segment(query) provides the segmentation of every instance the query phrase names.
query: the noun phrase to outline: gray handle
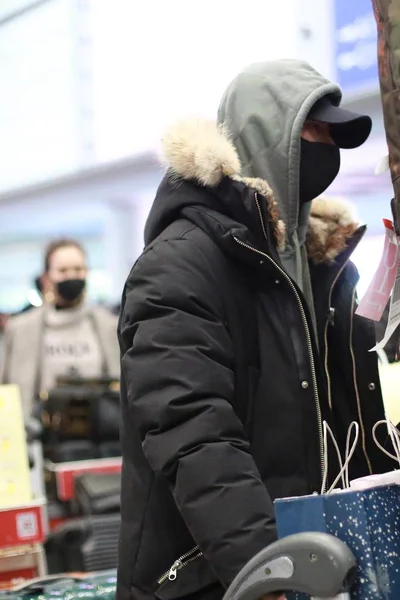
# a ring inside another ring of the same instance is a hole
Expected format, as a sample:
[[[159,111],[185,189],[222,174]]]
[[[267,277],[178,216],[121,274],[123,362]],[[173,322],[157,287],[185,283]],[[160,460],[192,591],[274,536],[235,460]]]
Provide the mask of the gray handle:
[[[267,547],[254,557],[241,571],[234,580],[224,596],[223,600],[258,600],[265,594],[276,592],[286,592],[290,591],[304,593],[317,598],[333,598],[348,591],[355,579],[356,571],[356,560],[348,547],[338,539],[325,533],[316,532],[312,533],[302,533],[284,538]]]

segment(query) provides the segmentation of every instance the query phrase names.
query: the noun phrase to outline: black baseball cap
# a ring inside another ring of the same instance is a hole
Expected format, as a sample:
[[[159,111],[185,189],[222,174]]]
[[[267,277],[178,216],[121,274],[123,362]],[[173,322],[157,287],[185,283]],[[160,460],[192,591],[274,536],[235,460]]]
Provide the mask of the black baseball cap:
[[[308,116],[308,119],[319,122],[329,124],[331,137],[337,146],[341,148],[348,149],[356,148],[362,145],[368,138],[371,132],[372,126],[372,119],[367,115],[359,114],[349,110],[333,105],[329,98],[326,97],[319,100],[312,108]]]

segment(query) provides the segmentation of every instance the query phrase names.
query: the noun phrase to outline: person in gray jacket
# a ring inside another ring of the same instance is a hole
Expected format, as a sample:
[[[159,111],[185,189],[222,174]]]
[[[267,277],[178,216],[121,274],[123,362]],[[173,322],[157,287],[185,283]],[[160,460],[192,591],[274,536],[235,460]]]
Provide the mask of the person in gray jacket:
[[[20,389],[25,419],[30,417],[35,398],[54,387],[58,377],[73,375],[89,378],[104,376],[119,378],[119,350],[116,331],[117,318],[105,308],[87,305],[85,301],[85,291],[88,270],[85,251],[77,241],[69,239],[60,239],[51,243],[46,250],[42,280],[44,303],[42,307],[31,310],[14,317],[9,320],[5,329],[4,344],[0,369],[0,382],[17,384]]]

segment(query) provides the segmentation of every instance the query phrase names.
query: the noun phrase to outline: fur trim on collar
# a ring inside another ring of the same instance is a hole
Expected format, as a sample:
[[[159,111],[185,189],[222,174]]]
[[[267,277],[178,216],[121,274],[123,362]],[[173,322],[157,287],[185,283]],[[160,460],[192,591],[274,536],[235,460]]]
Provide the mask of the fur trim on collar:
[[[213,122],[199,119],[181,121],[167,131],[162,141],[164,163],[174,177],[197,181],[201,186],[217,187],[224,177],[229,177],[233,180],[242,182],[266,198],[270,217],[279,248],[284,248],[285,226],[279,217],[279,209],[269,184],[263,179],[242,177],[240,161],[236,150],[229,138],[229,132]],[[317,262],[331,262],[346,247],[347,241],[353,234],[357,228],[349,205],[335,200],[316,199],[312,204],[307,239],[308,255]]]
[[[348,240],[352,237],[358,227],[353,207],[348,203],[342,200],[318,198],[312,202],[306,241],[308,254],[316,263],[327,262],[333,262],[338,255],[346,248]]]

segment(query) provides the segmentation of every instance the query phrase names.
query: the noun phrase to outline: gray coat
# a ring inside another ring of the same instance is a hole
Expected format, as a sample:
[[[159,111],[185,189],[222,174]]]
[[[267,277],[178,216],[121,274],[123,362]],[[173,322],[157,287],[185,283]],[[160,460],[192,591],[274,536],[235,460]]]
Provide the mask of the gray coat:
[[[41,345],[43,337],[44,321],[44,308],[40,307],[21,314],[10,319],[7,325],[3,340],[0,364],[0,383],[11,383],[19,385],[25,419],[29,416],[32,408],[34,397],[38,390],[36,389],[38,373],[40,369]],[[117,336],[117,317],[102,307],[93,307],[91,311],[95,329],[102,347],[107,376],[119,378],[120,374],[120,367],[119,350]]]

